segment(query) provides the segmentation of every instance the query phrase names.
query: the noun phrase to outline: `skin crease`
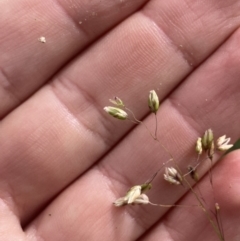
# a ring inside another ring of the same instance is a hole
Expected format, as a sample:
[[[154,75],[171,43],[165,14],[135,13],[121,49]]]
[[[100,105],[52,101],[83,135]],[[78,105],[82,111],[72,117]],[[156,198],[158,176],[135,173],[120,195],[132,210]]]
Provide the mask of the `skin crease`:
[[[108,99],[118,95],[150,129],[154,129],[154,116],[149,113],[147,101],[149,91],[155,89],[161,101],[158,117],[158,135],[161,142],[167,147],[182,170],[196,158],[192,145],[206,129],[212,128],[216,137],[226,134],[231,137],[233,142],[239,138],[240,65],[240,5],[238,0],[216,0],[208,1],[178,0],[162,1],[126,0],[102,1],[74,0],[37,1],[29,0],[12,1],[4,0],[0,2],[1,13],[0,60],[0,150],[0,240],[38,241],[93,240],[148,240],[180,241],[219,240],[203,213],[199,208],[165,208],[145,206],[123,207],[119,208],[113,207],[112,202],[124,195],[130,187],[144,183],[170,157],[159,144],[153,141],[143,126],[136,126],[130,122],[113,119],[103,111],[103,107],[110,105]],[[235,241],[239,240],[240,176],[240,151],[234,151],[219,161],[213,171],[214,195],[221,208],[225,240]],[[160,173],[153,182],[153,187],[148,193],[151,201],[157,203],[189,205],[197,203],[193,195],[184,188],[167,184]],[[205,167],[201,173],[202,178],[198,185],[209,206],[214,207],[213,195]],[[42,36],[46,37],[46,44],[37,40]]]

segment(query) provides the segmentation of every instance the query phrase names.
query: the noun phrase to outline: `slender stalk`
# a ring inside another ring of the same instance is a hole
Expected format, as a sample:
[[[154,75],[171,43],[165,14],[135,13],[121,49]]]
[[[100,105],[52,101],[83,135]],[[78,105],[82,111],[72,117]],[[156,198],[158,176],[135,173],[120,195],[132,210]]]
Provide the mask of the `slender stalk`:
[[[217,213],[214,213],[215,219],[216,217],[216,222],[212,219],[211,214],[207,208],[205,206],[206,203],[203,198],[200,198],[191,185],[187,180],[186,177],[188,175],[192,172],[191,171],[183,175],[180,170],[171,153],[159,140],[157,136],[158,129],[158,125],[157,116],[155,112],[155,130],[153,135],[145,123],[137,119],[134,114],[131,110],[125,107],[125,110],[129,111],[132,115],[134,121],[133,122],[137,124],[143,124],[146,129],[149,133],[152,138],[159,143],[164,150],[169,154],[170,158],[170,159],[167,163],[170,161],[174,162],[177,169],[190,190],[193,193],[199,204],[200,205],[196,205],[197,207],[201,206],[200,207],[205,214],[217,235],[220,241],[225,241],[223,233],[222,225],[219,211],[220,210],[216,209]],[[211,165],[209,169],[209,174],[210,182],[213,192],[214,197],[214,201],[215,201],[215,197],[213,187],[212,166],[212,159],[213,155],[208,154],[208,156],[211,161]],[[188,207],[190,206],[176,205],[171,205],[155,204],[150,202],[148,203],[154,206],[167,207]],[[146,182],[146,184],[150,184],[154,179],[157,175],[160,170],[167,164],[165,162],[162,167],[154,174],[150,180]],[[196,162],[197,162],[194,168],[195,171],[198,166],[202,163],[198,160],[200,159],[200,155],[199,154]],[[210,154],[210,149],[209,152]]]
[[[160,142],[157,136],[157,116],[155,113],[156,126],[155,131],[155,135],[153,135],[151,131],[149,129],[145,123],[137,119],[134,114],[129,108],[125,107],[125,110],[129,111],[132,115],[134,119],[134,122],[135,120],[138,124],[142,124],[147,130],[152,138],[159,143],[164,150],[169,154],[170,158],[170,160],[173,160],[173,157],[169,150]]]
[[[218,225],[217,226],[215,222],[214,222],[206,208],[205,209],[204,205],[201,200],[198,196],[196,192],[194,190],[191,185],[186,179],[187,178],[184,178],[185,184],[186,182],[191,191],[192,192],[199,203],[201,208],[205,214],[206,214],[207,218],[212,226],[218,237],[220,241],[225,241],[223,234],[220,229]]]

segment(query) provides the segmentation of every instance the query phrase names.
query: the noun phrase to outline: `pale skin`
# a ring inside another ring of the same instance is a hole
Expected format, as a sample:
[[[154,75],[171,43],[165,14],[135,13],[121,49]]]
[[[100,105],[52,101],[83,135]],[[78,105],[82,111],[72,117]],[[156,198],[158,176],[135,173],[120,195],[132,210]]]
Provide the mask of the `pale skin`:
[[[41,241],[118,240],[173,240],[182,241],[219,240],[199,208],[171,208],[168,213],[166,208],[143,206],[115,208],[111,202],[124,195],[131,186],[143,184],[169,158],[168,154],[153,140],[143,126],[135,127],[132,123],[114,119],[103,111],[103,107],[109,104],[108,99],[117,96],[141,119],[154,130],[154,119],[147,106],[147,98],[150,90],[155,89],[162,103],[158,115],[158,135],[162,143],[169,148],[175,160],[183,170],[194,160],[193,143],[206,129],[212,128],[217,137],[225,134],[235,141],[239,138],[240,72],[240,31],[240,6],[238,0],[222,1],[198,1],[190,0],[182,1],[106,0],[40,1],[28,0],[14,1],[2,0],[0,4],[1,13],[0,18],[1,33],[0,44],[0,134],[0,226],[1,240]],[[216,200],[221,206],[223,226],[226,240],[236,241],[240,239],[240,214],[240,151],[231,153],[218,163],[213,171]],[[153,188],[148,192],[151,202],[172,204],[179,200],[182,205],[196,204],[194,197],[183,188],[169,185],[159,172],[153,183]],[[208,175],[198,183],[207,202],[213,205]],[[47,43],[41,43],[38,39],[43,36]]]

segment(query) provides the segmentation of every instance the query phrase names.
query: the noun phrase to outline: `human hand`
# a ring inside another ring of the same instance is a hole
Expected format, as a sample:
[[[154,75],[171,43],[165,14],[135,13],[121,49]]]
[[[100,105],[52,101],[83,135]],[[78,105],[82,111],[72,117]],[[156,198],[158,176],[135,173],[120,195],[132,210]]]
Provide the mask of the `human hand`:
[[[111,204],[132,186],[146,181],[168,158],[166,152],[154,142],[142,126],[133,129],[134,124],[111,119],[103,110],[112,96],[119,96],[150,128],[154,122],[146,103],[149,90],[156,89],[162,103],[158,115],[158,135],[162,143],[169,148],[176,162],[182,167],[194,158],[192,151],[194,141],[206,128],[212,128],[217,136],[227,134],[235,141],[239,136],[240,99],[239,64],[239,1],[151,1],[138,0],[100,1],[11,1],[4,0],[0,4],[1,12],[0,103],[0,146],[1,150],[0,163],[0,228],[1,240],[67,241],[94,240],[180,240],[217,240],[217,237],[201,209],[176,207],[169,210],[160,207],[140,206],[116,208]],[[239,168],[240,151],[227,155],[213,170],[215,196],[221,205],[223,226],[226,240],[239,240]],[[160,174],[155,178],[153,189],[149,194],[152,201],[169,204],[177,203],[187,205],[196,202],[192,194],[163,182]],[[208,175],[199,184],[205,198],[211,200]],[[38,42],[41,36],[46,37],[46,43]]]

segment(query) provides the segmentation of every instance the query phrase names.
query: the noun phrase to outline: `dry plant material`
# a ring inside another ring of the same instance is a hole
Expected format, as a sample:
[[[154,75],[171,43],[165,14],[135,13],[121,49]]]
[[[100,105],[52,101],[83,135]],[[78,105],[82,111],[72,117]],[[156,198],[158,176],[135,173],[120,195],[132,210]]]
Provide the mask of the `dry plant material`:
[[[152,184],[142,184],[144,185],[140,185],[134,186],[127,192],[125,196],[118,199],[114,202],[114,205],[118,207],[130,204],[148,204],[149,202],[149,200],[146,194],[143,193],[150,189],[151,189]]]
[[[148,204],[163,207],[172,207],[176,206],[180,207],[187,207],[185,206],[172,204],[165,205],[163,204],[156,204],[151,202],[145,193],[152,188],[152,182],[160,171],[165,167],[165,171],[162,178],[169,183],[178,186],[183,186],[189,188],[192,193],[195,197],[198,203],[197,205],[192,205],[194,206],[200,207],[205,214],[209,222],[212,226],[220,241],[226,241],[223,234],[222,221],[220,215],[220,205],[215,202],[215,209],[211,210],[205,202],[200,192],[199,193],[191,186],[186,177],[189,176],[197,183],[199,179],[197,168],[207,159],[209,159],[211,164],[209,168],[209,176],[210,184],[213,191],[212,170],[212,163],[215,151],[225,151],[230,149],[233,145],[229,143],[231,138],[226,138],[226,135],[219,137],[216,142],[216,147],[215,149],[214,136],[212,129],[207,129],[202,136],[197,138],[195,146],[195,150],[197,157],[194,164],[189,164],[187,168],[188,172],[184,174],[180,169],[174,159],[171,153],[160,141],[157,136],[157,115],[160,105],[158,96],[155,90],[150,90],[148,98],[148,106],[150,110],[155,116],[156,124],[154,133],[153,134],[144,123],[136,118],[133,112],[125,106],[124,102],[118,97],[108,100],[115,106],[108,106],[103,109],[110,115],[120,120],[127,120],[137,124],[142,124],[147,130],[153,139],[153,140],[158,142],[161,147],[169,154],[170,158],[167,162],[163,164],[150,180],[141,185],[136,185],[130,188],[124,196],[117,199],[113,204],[117,207],[128,205],[141,204]],[[174,163],[174,166],[166,166],[170,163]],[[188,207],[193,206],[189,205]]]
[[[42,43],[46,43],[46,38],[44,36],[40,36],[42,37],[38,38],[38,41]]]
[[[182,177],[174,167],[166,167],[165,170],[165,174],[163,175],[165,180],[171,184],[178,185],[182,184],[183,179]]]

